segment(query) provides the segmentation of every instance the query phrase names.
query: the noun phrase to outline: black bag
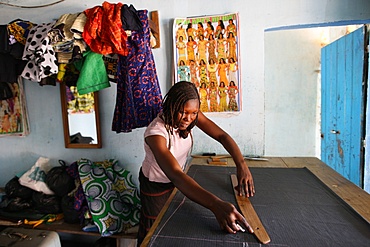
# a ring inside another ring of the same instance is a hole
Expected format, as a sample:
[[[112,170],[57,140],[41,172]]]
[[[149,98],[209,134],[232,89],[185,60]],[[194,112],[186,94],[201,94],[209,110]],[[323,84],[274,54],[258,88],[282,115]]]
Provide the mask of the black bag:
[[[11,198],[9,197],[5,197],[1,203],[0,206],[4,211],[9,212],[16,212],[31,208],[32,204],[31,200],[23,199],[19,197],[15,197]]]
[[[5,191],[6,195],[12,198],[13,197],[18,197],[24,199],[29,199],[32,197],[33,191],[33,190],[27,187],[20,184],[19,182],[19,178],[16,176],[9,181],[7,183],[5,186]]]
[[[72,224],[75,223],[79,223],[80,221],[79,217],[79,213],[78,211],[74,209],[74,202],[75,200],[73,196],[70,196],[66,195],[62,197],[61,204],[62,211],[64,215],[64,222]]]
[[[59,162],[61,166],[57,167],[53,167],[46,175],[45,182],[50,189],[55,193],[55,195],[62,197],[72,191],[75,187],[74,178],[73,178],[68,174],[66,170],[67,166],[65,162],[61,160],[59,160]]]
[[[34,191],[32,198],[33,206],[33,208],[37,210],[41,213],[48,214],[58,214],[62,212],[61,207],[61,198],[57,196],[53,195],[48,195],[41,192]]]

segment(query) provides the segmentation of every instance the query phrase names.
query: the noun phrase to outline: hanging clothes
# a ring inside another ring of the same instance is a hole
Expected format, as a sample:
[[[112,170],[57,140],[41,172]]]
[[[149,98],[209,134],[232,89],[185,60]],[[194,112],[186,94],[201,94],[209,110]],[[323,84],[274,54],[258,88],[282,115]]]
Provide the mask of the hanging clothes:
[[[5,53],[11,52],[10,51],[9,38],[8,34],[7,25],[0,25],[0,52]]]
[[[117,95],[113,121],[112,126],[112,130],[118,133],[123,132],[131,132],[133,129],[148,126],[151,121],[155,118],[162,108],[162,96],[158,80],[154,59],[150,45],[150,30],[147,10],[138,10],[138,14],[143,25],[142,31],[133,31],[127,41],[128,55],[124,56],[119,55],[119,59],[117,67]]]
[[[35,24],[32,23],[28,21],[25,21],[17,19],[8,24],[8,29],[10,34],[13,35],[16,40],[20,43],[24,45],[26,44],[26,40],[29,33]]]
[[[89,50],[88,50],[83,53],[83,59],[79,60],[74,63],[75,67],[80,71],[79,77],[77,81],[77,87],[78,93],[82,95],[85,94],[94,92],[110,87],[110,85],[105,65],[103,59],[103,55],[94,52]]]
[[[26,63],[26,62],[20,59],[23,53],[24,45],[14,40],[14,42],[10,44],[10,36],[8,33],[7,25],[0,25],[0,82],[9,82],[11,83],[16,82],[18,77],[22,72]]]
[[[121,16],[122,28],[125,30],[138,31],[142,30],[143,26],[139,16],[136,9],[135,9],[133,5],[127,6],[129,5],[124,4],[121,8]]]
[[[103,60],[105,65],[109,81],[109,82],[114,83],[116,83],[117,77],[117,71],[118,55],[116,54],[108,54],[103,56]]]
[[[58,61],[60,63],[70,63],[77,60],[82,59],[82,53],[86,51],[86,44],[82,38],[81,33],[82,35],[84,24],[84,20],[86,23],[86,15],[82,12],[83,13],[65,14],[61,15],[54,25],[53,27],[53,31],[58,33],[61,35],[52,44],[53,47],[57,55]]]
[[[88,45],[92,51],[103,55],[115,53],[126,56],[128,52],[126,45],[127,37],[126,31],[122,27],[121,15],[121,11],[122,3],[112,4],[105,2],[100,6],[96,6],[92,8],[85,10],[84,12],[87,18],[83,33],[83,38]]]
[[[37,82],[41,82],[41,80],[54,74],[57,74],[58,70],[57,59],[49,38],[48,33],[52,28],[54,24],[54,22],[50,23],[45,23],[35,26],[31,29],[27,38],[26,44],[23,55],[23,60],[27,60],[28,62],[22,73],[22,77],[29,80]]]

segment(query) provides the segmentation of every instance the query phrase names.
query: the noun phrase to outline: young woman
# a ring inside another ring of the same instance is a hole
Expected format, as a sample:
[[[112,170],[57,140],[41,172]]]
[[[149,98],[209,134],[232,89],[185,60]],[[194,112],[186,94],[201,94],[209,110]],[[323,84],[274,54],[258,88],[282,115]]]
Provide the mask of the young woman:
[[[206,27],[205,32],[206,36],[205,34],[206,39],[210,39],[209,38],[210,35],[214,35],[214,29],[213,25],[211,21],[208,21]]]
[[[183,171],[187,157],[191,150],[193,141],[192,134],[192,128],[196,126],[208,135],[222,144],[232,157],[235,162],[237,169],[238,185],[236,189],[247,196],[253,196],[255,192],[252,176],[238,146],[230,136],[200,111],[200,99],[196,87],[190,82],[183,81],[177,83],[172,87],[164,98],[162,111],[147,128],[144,134],[145,142],[144,141],[145,157],[139,175],[142,209],[138,237],[138,246],[140,244],[175,187],[191,200],[211,210],[215,216],[221,228],[229,233],[235,233],[239,230],[237,223],[241,224],[251,232],[253,232],[248,223],[232,204],[222,200],[204,189]]]
[[[233,58],[235,62],[236,58],[236,47],[237,43],[233,33],[230,32],[228,36],[226,41],[227,45],[228,55],[228,59]]]
[[[230,81],[230,84],[228,88],[228,94],[229,98],[228,109],[230,111],[238,111],[238,106],[237,102],[236,97],[238,93],[238,87],[236,86],[234,81]]]
[[[197,88],[201,85],[199,85],[198,72],[198,66],[194,60],[190,60],[189,64],[190,72],[190,80]]]
[[[229,23],[227,27],[226,28],[226,32],[228,37],[229,33],[233,33],[234,37],[237,36],[236,30],[236,26],[233,21],[233,19],[229,19],[228,23]]]
[[[218,91],[219,99],[219,110],[220,112],[227,111],[227,89],[223,81],[221,81],[219,85]]]
[[[207,61],[207,47],[208,41],[204,39],[204,36],[202,35],[200,35],[197,45],[198,45],[198,61],[205,60],[203,61]]]
[[[218,60],[222,58],[225,59],[226,59],[226,45],[227,43],[222,33],[220,33],[217,38],[216,46],[217,48],[217,58]]]
[[[186,31],[188,38],[191,37],[193,38],[194,41],[196,38],[196,33],[197,33],[195,29],[193,28],[192,23],[188,23],[188,25]]]
[[[225,32],[225,28],[224,24],[222,20],[219,20],[218,23],[217,27],[216,25],[215,37],[219,37],[220,34],[223,34],[224,36]]]
[[[186,31],[183,27],[181,23],[180,25],[179,23],[178,28],[176,32],[176,39],[177,43],[179,40],[180,35],[182,37],[186,40],[187,38]]]
[[[218,100],[217,102],[218,94],[218,89],[216,83],[215,85],[215,81],[210,81],[209,90],[208,88],[209,97],[210,112],[217,112],[218,110]]]
[[[178,78],[180,81],[184,80],[189,81],[190,79],[190,70],[189,66],[186,65],[184,61],[185,60],[181,60],[179,63],[178,70],[177,72]]]
[[[216,48],[217,44],[215,39],[214,38],[213,34],[212,34],[208,36],[207,47],[208,54],[209,60],[212,59],[215,61],[217,60],[216,53]]]
[[[229,65],[226,63],[224,58],[220,58],[219,60],[218,69],[219,80],[220,82],[223,81],[226,87],[229,85],[228,76],[229,69]]]
[[[238,81],[238,65],[235,59],[234,61],[234,58],[229,58],[229,81],[234,81],[234,82]]]
[[[207,63],[206,65],[205,60],[201,59],[199,63],[198,70],[200,80],[200,84],[205,83],[207,88],[209,85],[208,75],[207,68]]]
[[[186,47],[187,47],[182,36],[181,37],[180,35],[179,40],[176,44],[176,47],[178,51],[178,64],[179,64],[181,60],[186,61],[187,61],[186,54]]]
[[[197,45],[196,40],[195,42],[191,36],[188,38],[187,47],[187,58],[190,63],[190,60],[195,60],[195,50],[197,47]]]
[[[209,96],[209,92],[206,83],[201,83],[200,87],[199,88],[200,106],[200,111],[203,112],[208,112],[210,111],[208,102]]]
[[[208,65],[207,63],[207,69],[209,81],[212,82],[212,81],[216,83],[217,85],[217,74],[218,66],[212,58],[209,61]]]
[[[197,36],[198,40],[200,39],[200,35],[204,36],[205,32],[203,25],[203,24],[202,22],[198,22],[197,27]]]

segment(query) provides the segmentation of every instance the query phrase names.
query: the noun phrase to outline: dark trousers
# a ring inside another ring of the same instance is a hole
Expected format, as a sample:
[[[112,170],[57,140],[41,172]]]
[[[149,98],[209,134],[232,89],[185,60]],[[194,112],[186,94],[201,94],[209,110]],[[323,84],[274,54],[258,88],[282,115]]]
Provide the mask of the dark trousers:
[[[140,169],[139,177],[140,187],[141,211],[139,226],[138,235],[137,246],[140,246],[146,235],[150,229],[161,210],[174,189],[173,183],[162,183],[152,182],[147,178],[144,175]]]

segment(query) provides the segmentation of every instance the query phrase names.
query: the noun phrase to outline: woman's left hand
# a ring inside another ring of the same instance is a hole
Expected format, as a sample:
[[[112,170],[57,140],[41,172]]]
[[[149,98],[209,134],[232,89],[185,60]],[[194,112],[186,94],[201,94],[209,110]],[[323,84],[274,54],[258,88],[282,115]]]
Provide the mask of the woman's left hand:
[[[238,184],[235,188],[238,192],[241,197],[243,194],[247,197],[253,196],[255,193],[255,189],[252,175],[244,159],[244,161],[242,164],[238,165],[237,166],[237,172]]]

